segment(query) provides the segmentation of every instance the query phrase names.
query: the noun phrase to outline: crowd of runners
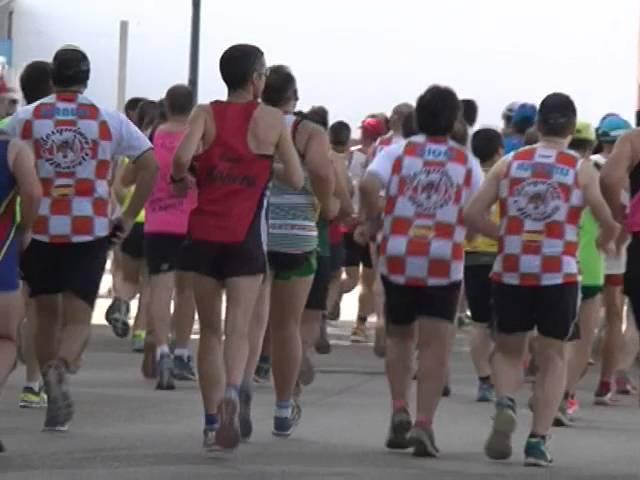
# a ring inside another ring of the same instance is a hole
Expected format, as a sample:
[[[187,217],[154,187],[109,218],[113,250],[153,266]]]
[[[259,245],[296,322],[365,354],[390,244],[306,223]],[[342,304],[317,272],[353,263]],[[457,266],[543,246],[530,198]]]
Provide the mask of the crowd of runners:
[[[548,466],[553,462],[546,443],[552,426],[569,426],[579,407],[576,389],[595,357],[602,371],[593,396],[597,405],[616,405],[616,395],[638,394],[629,374],[639,350],[635,319],[640,318],[640,237],[640,134],[622,116],[610,112],[595,127],[579,118],[572,98],[551,92],[539,105],[517,101],[505,107],[503,128],[475,128],[479,106],[445,86],[432,85],[412,103],[400,103],[389,114],[369,114],[355,133],[345,121],[329,121],[329,110],[320,106],[299,113],[297,81],[289,66],[268,66],[262,50],[244,43],[228,48],[219,60],[220,74],[229,91],[226,99],[198,106],[188,85],[173,85],[162,99],[130,98],[123,114],[99,106],[84,94],[90,79],[90,58],[76,46],[62,46],[51,62],[37,61],[26,66],[19,80],[26,107],[4,102],[0,145],[0,309],[0,386],[14,369],[19,349],[27,370],[19,407],[46,408],[44,430],[66,431],[75,413],[68,378],[80,369],[102,276],[110,258],[113,298],[105,317],[117,338],[131,338],[133,351],[142,353],[142,376],[155,380],[157,390],[174,390],[178,381],[198,381],[204,406],[203,443],[205,450],[234,449],[252,436],[252,383],[274,383],[273,436],[289,437],[302,418],[301,395],[314,379],[313,355],[331,353],[327,323],[340,318],[341,297],[359,287],[358,310],[351,342],[368,342],[372,329],[375,355],[384,357],[391,402],[386,448],[412,451],[415,456],[438,457],[433,424],[441,397],[449,395],[449,359],[457,325],[469,315],[471,356],[478,379],[477,402],[495,402],[495,413],[483,451],[493,460],[510,459],[517,416],[515,396],[528,376],[534,382],[529,407],[534,415],[524,450],[525,465]],[[190,347],[197,310],[200,340],[195,356]],[[134,324],[130,304],[138,296]],[[409,399],[415,381],[415,403]]]

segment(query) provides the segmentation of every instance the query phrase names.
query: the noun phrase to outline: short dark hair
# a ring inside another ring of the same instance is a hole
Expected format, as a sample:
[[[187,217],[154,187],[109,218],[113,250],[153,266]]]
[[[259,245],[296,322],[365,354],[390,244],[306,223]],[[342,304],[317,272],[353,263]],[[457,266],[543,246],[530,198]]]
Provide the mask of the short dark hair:
[[[406,139],[419,134],[419,132],[416,123],[415,112],[413,112],[405,116],[403,120],[402,127],[402,136]]]
[[[478,107],[476,102],[472,99],[462,99],[461,102],[462,114],[465,122],[469,127],[473,127],[477,121],[478,111]]]
[[[481,164],[487,163],[493,160],[503,147],[503,138],[499,131],[492,128],[482,128],[473,133],[471,144],[472,144],[472,152],[477,157]]]
[[[330,126],[329,131],[330,142],[332,146],[342,146],[340,147],[348,146],[351,139],[352,130],[348,123],[341,121],[337,121]]]
[[[329,127],[329,113],[327,109],[323,106],[313,106],[309,111],[305,113],[305,118],[310,121],[321,126],[326,131]]]
[[[460,112],[460,103],[456,94],[451,88],[437,85],[433,85],[426,90],[418,99],[416,103],[416,119],[418,130],[423,133],[430,136],[450,136],[454,128]]]
[[[26,66],[20,76],[20,87],[26,103],[31,104],[36,102],[52,94],[53,89],[51,77],[51,66],[50,62],[44,61],[33,61]]]
[[[289,67],[282,65],[277,65],[270,68],[266,78],[265,87],[262,94],[262,99],[265,104],[276,108],[280,108],[294,100],[297,100],[298,95],[297,91],[296,80]]]
[[[219,67],[222,78],[229,91],[237,91],[247,86],[256,72],[260,61],[264,58],[264,54],[262,50],[256,46],[247,44],[238,44],[230,47],[224,52],[219,61]]]
[[[577,117],[577,110],[573,101],[568,95],[561,93],[552,93],[544,98],[539,107],[538,112],[538,129],[541,136],[548,136],[565,138],[571,135],[575,129]]]
[[[52,83],[54,87],[61,88],[69,88],[79,86],[87,86],[90,76],[90,61],[86,53],[76,46],[70,45],[65,45],[58,50],[55,54],[52,61]]]
[[[168,114],[172,116],[184,116],[189,115],[194,106],[195,101],[193,91],[189,86],[182,84],[177,84],[168,89],[165,96],[164,105]]]
[[[152,128],[156,125],[160,115],[160,106],[158,102],[150,100],[145,100],[140,103],[136,111],[134,124],[142,131]]]
[[[124,109],[125,115],[132,120],[138,108],[141,103],[148,100],[147,98],[143,97],[132,97],[125,102]]]

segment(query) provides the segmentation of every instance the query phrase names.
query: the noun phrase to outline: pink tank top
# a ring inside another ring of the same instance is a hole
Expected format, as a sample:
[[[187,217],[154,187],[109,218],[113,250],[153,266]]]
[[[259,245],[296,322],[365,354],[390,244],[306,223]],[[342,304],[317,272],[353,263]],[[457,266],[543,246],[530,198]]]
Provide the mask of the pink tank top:
[[[192,210],[196,206],[197,194],[196,190],[190,190],[186,197],[177,197],[173,194],[170,182],[170,177],[173,158],[185,132],[172,132],[159,130],[154,133],[153,144],[156,158],[159,165],[159,172],[154,189],[145,207],[146,213],[144,229],[145,233],[159,233],[164,234],[187,235],[189,216]]]

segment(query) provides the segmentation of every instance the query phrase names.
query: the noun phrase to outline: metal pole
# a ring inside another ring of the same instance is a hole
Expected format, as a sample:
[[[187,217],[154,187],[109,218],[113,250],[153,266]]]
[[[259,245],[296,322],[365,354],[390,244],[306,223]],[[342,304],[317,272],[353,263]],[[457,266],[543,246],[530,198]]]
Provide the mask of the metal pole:
[[[192,0],[192,10],[191,33],[190,52],[189,75],[189,86],[193,89],[194,97],[197,101],[198,95],[199,65],[200,35],[201,3],[201,0]]]
[[[120,21],[119,50],[118,72],[117,93],[117,107],[119,111],[123,111],[126,99],[127,62],[128,52],[128,42],[129,22],[125,20]]]

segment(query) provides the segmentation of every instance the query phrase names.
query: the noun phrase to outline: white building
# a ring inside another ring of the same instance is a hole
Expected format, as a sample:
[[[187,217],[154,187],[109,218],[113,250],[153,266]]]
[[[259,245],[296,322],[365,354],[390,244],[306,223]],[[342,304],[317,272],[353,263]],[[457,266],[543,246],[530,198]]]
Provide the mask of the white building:
[[[475,98],[479,102],[481,123],[498,123],[503,106],[514,99],[537,102],[550,91],[566,91],[576,100],[580,117],[594,122],[606,112],[615,111],[631,118],[637,107],[638,85],[640,6],[639,0],[618,0],[608,3],[579,0],[539,0],[530,3],[499,0],[395,0],[249,0],[230,2],[202,0],[200,99],[205,100],[225,95],[216,64],[222,51],[232,43],[247,42],[261,45],[269,62],[290,64],[298,78],[303,107],[322,103],[330,109],[333,119],[344,118],[354,124],[371,111],[388,111],[396,102],[415,99],[419,92],[432,83],[450,84],[462,96]],[[76,43],[86,50],[92,60],[93,71],[89,94],[97,101],[113,106],[116,102],[119,20],[130,21],[126,96],[141,95],[158,99],[171,84],[187,81],[191,0],[13,0],[13,64],[17,69],[33,59],[49,59],[56,48],[65,43]],[[8,19],[6,6],[0,26],[6,34]]]

